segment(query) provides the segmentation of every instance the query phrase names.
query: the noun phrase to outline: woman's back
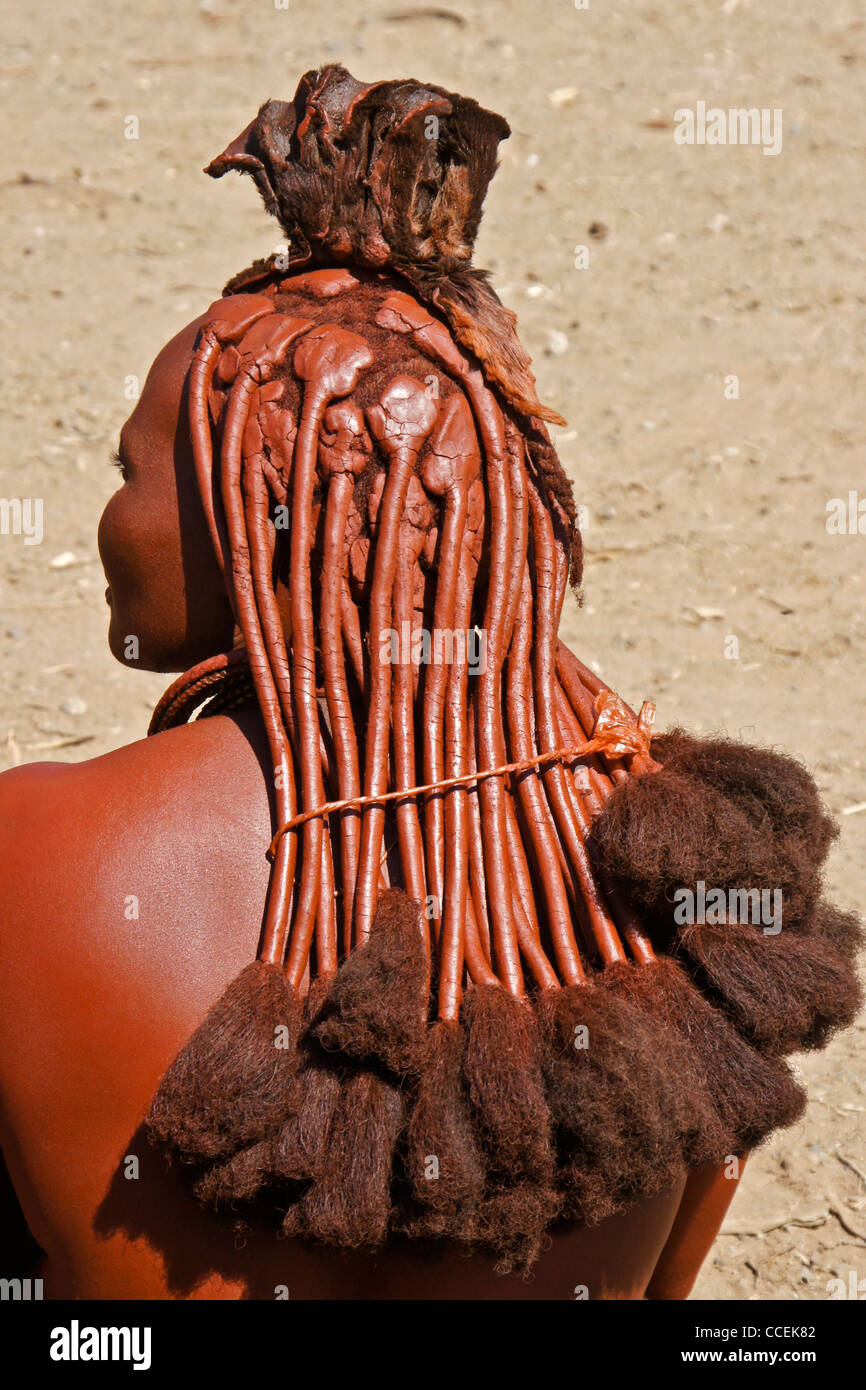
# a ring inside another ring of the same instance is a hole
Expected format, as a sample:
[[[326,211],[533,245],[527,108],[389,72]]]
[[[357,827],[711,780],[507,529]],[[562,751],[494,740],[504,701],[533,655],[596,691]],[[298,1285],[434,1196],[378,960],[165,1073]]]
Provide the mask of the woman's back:
[[[267,889],[270,822],[260,721],[252,712],[201,720],[77,766],[34,765],[0,777],[0,819],[6,828],[0,867],[0,916],[4,923],[0,969],[0,1104],[4,1117],[3,1147],[27,1222],[46,1255],[41,1268],[47,1298],[466,1298],[575,1298],[585,1285],[588,1297],[641,1297],[673,1220],[683,1183],[597,1229],[556,1231],[531,1280],[494,1275],[490,1257],[413,1251],[403,1242],[377,1255],[332,1251],[252,1230],[240,1244],[229,1224],[197,1209],[182,1178],[147,1141],[142,1122],[162,1073],[230,981],[254,953]]]

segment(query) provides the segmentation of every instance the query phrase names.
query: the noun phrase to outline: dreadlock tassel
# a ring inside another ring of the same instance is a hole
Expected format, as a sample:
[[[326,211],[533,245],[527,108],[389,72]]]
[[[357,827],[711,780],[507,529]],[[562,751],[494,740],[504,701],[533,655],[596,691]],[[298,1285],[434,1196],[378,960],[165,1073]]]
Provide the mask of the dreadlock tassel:
[[[494,1269],[497,1274],[517,1273],[527,1277],[548,1242],[548,1229],[561,1213],[561,1198],[552,1182],[528,1178],[519,1178],[492,1192],[479,1206],[473,1230],[474,1244],[493,1250],[497,1258]]]
[[[691,1162],[715,1162],[726,1153],[720,1122],[694,1072],[688,1048],[681,1037],[607,988],[598,987],[604,973],[594,983],[541,992],[537,1002],[547,1096],[555,1128],[559,1165],[558,1181],[564,1195],[564,1215],[594,1224],[625,1208],[630,1202],[672,1186],[684,1171],[686,1155]]]
[[[379,904],[372,932],[364,944],[355,948],[338,970],[311,1033],[326,1052],[342,1052],[345,1057],[382,1063],[398,1076],[416,1070],[424,1046],[427,1027],[428,969],[424,947],[425,923],[419,903],[398,888],[380,889]]]
[[[549,1113],[539,1064],[539,1043],[534,1012],[528,1002],[512,996],[501,986],[473,985],[465,993],[461,1017],[467,1033],[463,1070],[473,1114],[478,1124],[491,1171],[500,1182],[517,1175],[547,1177],[552,1171]]]
[[[526,1270],[538,1256],[547,1228],[559,1211],[561,1200],[554,1181],[555,1162],[551,1121],[540,1065],[540,1043],[535,1014],[528,1002],[512,996],[502,986],[472,985],[464,997],[462,1020],[466,1033],[463,1073],[478,1144],[486,1166],[486,1184],[471,1228],[473,1241],[496,1251],[499,1271]]]
[[[344,1080],[335,1105],[326,1146],[316,1181],[284,1217],[283,1230],[288,1235],[301,1235],[346,1248],[375,1247],[385,1242],[391,1219],[391,1185],[395,1150],[404,1119],[404,1101],[400,1087],[372,1071],[355,1070]]]
[[[194,1194],[202,1207],[213,1210],[235,1208],[239,1202],[248,1203],[253,1201],[267,1181],[273,1169],[273,1139],[264,1139],[210,1165],[193,1185]]]
[[[816,916],[821,866],[835,828],[821,806],[813,781],[793,759],[723,739],[697,740],[677,731],[653,741],[653,752],[664,759],[662,769],[633,778],[615,790],[592,827],[601,863],[623,878],[630,896],[648,908],[655,934],[676,940],[693,971],[751,1043],[772,1055],[823,1046],[834,1031],[851,1023],[862,996],[847,953],[810,925]],[[708,902],[699,919],[679,924],[674,904],[684,888],[694,895],[701,886]],[[762,893],[773,895],[773,933],[759,926]]]
[[[200,1163],[226,1157],[273,1134],[295,1102],[298,1058],[296,1048],[301,1019],[301,1002],[288,991],[280,969],[257,960],[246,967],[222,995],[164,1075],[146,1120],[151,1140],[177,1153],[184,1162]]]
[[[821,806],[815,786],[805,769],[790,757],[724,739],[699,740],[678,731],[653,740],[653,755],[664,762],[660,770],[631,778],[616,789],[592,829],[602,864],[627,882],[630,896],[660,922],[669,921],[675,890],[695,887],[699,883],[724,891],[759,888],[780,889],[786,922],[794,925],[809,916],[820,890],[820,869],[836,829]]]
[[[407,1128],[403,1166],[410,1193],[410,1212],[405,1225],[411,1235],[431,1237],[444,1236],[457,1240],[472,1240],[476,1211],[484,1189],[486,1167],[481,1149],[473,1130],[467,1094],[462,1072],[466,1041],[464,1029],[456,1022],[437,1021],[429,1028]]]
[[[729,1154],[741,1155],[758,1146],[775,1129],[789,1126],[802,1116],[806,1096],[782,1061],[762,1056],[743,1039],[723,1013],[708,1002],[674,960],[661,957],[649,965],[616,964],[606,968],[601,977],[602,987],[654,1018],[661,1018],[687,1042],[698,1077],[721,1121],[723,1139]]]
[[[332,1117],[340,1090],[342,1069],[333,1067],[309,1035],[309,1027],[318,1015],[330,981],[325,977],[317,977],[303,1003],[298,1058],[300,1068],[282,1116],[282,1125],[277,1133],[209,1166],[194,1184],[194,1192],[201,1205],[216,1210],[235,1209],[238,1203],[251,1203],[275,1182],[281,1185],[307,1183],[318,1175],[325,1150]]]
[[[271,1162],[272,1176],[283,1183],[309,1182],[319,1176],[326,1152],[332,1120],[340,1093],[345,1069],[341,1059],[328,1058],[316,1041],[311,1032],[322,1011],[333,977],[319,976],[312,981],[304,1003],[302,1032],[300,1042],[301,1069],[299,1077],[297,1106],[287,1116],[281,1130],[272,1143]]]
[[[308,1182],[319,1177],[326,1156],[331,1127],[343,1085],[344,1067],[333,1063],[317,1046],[307,1050],[299,1081],[299,1100],[295,1113],[289,1115],[271,1146],[271,1174],[282,1182]]]
[[[815,934],[800,935],[782,930],[776,935],[766,934],[754,926],[737,923],[690,925],[680,931],[678,941],[740,1031],[760,1050],[776,1055],[824,1047],[834,1032],[852,1024],[862,1002],[862,991],[848,959],[829,941]]]
[[[277,1133],[209,1166],[194,1184],[195,1194],[203,1206],[222,1209],[253,1200],[275,1183],[282,1189],[294,1189],[297,1197],[320,1174],[326,1153],[330,1130],[346,1070],[345,1063],[327,1057],[310,1033],[310,1028],[319,1016],[331,979],[317,976],[304,1000],[298,1053],[299,1072],[282,1115],[282,1125]],[[280,1199],[285,1204],[285,1192]]]
[[[586,1219],[598,1219],[672,1183],[683,1167],[717,1162],[727,1153],[721,1118],[713,1106],[684,1036],[676,1032],[663,1017],[636,1009],[609,987],[612,981],[626,988],[642,981],[639,969],[655,962],[655,956],[630,907],[608,874],[596,865],[593,885],[601,904],[607,899],[617,926],[631,949],[635,965],[611,957],[605,939],[598,941],[602,957],[615,971],[604,970],[594,978],[599,988],[574,987],[561,999],[549,995],[546,1038],[559,1041],[559,1064],[550,1070],[548,1081],[560,1095],[559,1120],[564,1132],[578,1141],[576,1162],[567,1170],[577,1202]],[[585,769],[583,777],[565,782],[581,841],[589,845],[590,815],[599,811],[602,797],[610,794],[610,784],[597,763]],[[572,738],[577,734],[577,719],[552,670],[548,672],[548,687],[541,702],[555,721],[556,693],[561,693],[565,721]],[[564,1022],[576,1030],[585,1048],[563,1068]],[[556,587],[564,589],[565,568],[561,561]],[[598,1054],[591,1056],[593,1028],[589,1021],[593,1018]],[[627,1116],[624,1130],[618,1133],[616,1116]],[[617,1147],[623,1176],[617,1181]],[[593,1134],[593,1115],[602,1120]],[[612,1103],[615,1109],[605,1116],[606,1105]]]
[[[398,1074],[417,1069],[425,1039],[428,969],[422,938],[424,929],[418,904],[399,889],[381,890],[374,928],[366,944],[353,950],[334,978],[314,980],[305,1010],[306,1030],[302,1043],[304,1062],[300,1078],[300,1098],[296,1111],[289,1116],[273,1146],[273,1174],[282,1181],[324,1183],[326,1187],[338,1179],[327,1167],[332,1161],[332,1147],[348,1141],[335,1130],[351,1121],[361,1126],[364,1113],[371,1127],[369,1161],[391,1166],[396,1133],[388,1150],[381,1133],[391,1133],[390,1083],[380,1081],[375,1072],[357,1069],[359,1060],[374,1067],[382,1063]],[[314,1187],[306,1199],[296,1202],[285,1215],[283,1229],[288,1234],[319,1231],[321,1191]],[[369,1194],[376,1177],[360,1156],[356,1178]],[[372,1079],[366,1090],[359,1080],[363,1076]]]
[[[728,921],[728,910],[710,906],[714,919],[680,926],[674,936],[689,969],[752,1045],[774,1056],[824,1046],[834,1032],[852,1023],[863,996],[850,963],[863,935],[859,919],[826,903],[814,904],[820,885],[820,866],[835,829],[822,809],[812,779],[794,760],[726,740],[699,740],[676,731],[653,740],[653,753],[665,759],[666,766],[629,784],[615,794],[609,816],[597,815],[594,829],[602,836],[601,859],[625,869],[627,860],[612,857],[623,844],[611,829],[625,824],[631,838],[627,869],[634,875],[637,858],[650,862],[640,837],[654,835],[654,827],[640,827],[637,811],[657,794],[654,777],[694,775],[711,797],[706,823],[699,832],[705,885],[724,851],[714,844],[713,813],[720,819],[737,812],[753,867],[726,865],[717,877],[727,884],[721,891],[727,905],[732,896],[751,913],[753,895],[762,891],[743,884],[774,872],[789,888],[780,887],[778,904],[786,917],[793,902],[793,921],[786,930],[781,911],[775,932],[762,931],[745,920]],[[657,933],[671,935],[670,917],[677,872],[656,863],[652,879],[629,883],[629,891],[639,900],[643,895],[658,914],[653,923]],[[680,837],[669,827],[667,844]],[[676,852],[689,853],[679,842]],[[670,782],[665,794],[673,801]]]
[[[866,943],[866,936],[861,918],[854,912],[847,912],[825,901],[820,901],[812,916],[804,926],[804,934],[827,941],[849,965],[852,964],[857,953]]]

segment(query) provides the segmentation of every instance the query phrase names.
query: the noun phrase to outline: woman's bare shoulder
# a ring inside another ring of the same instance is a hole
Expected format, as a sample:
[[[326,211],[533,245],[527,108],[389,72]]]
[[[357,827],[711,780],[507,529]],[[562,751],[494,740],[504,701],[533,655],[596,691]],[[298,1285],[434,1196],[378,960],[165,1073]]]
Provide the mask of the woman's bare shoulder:
[[[206,773],[211,791],[218,791],[221,773],[229,787],[234,776],[246,769],[254,782],[262,770],[253,744],[240,721],[224,716],[197,721],[130,743],[93,758],[74,763],[41,761],[24,764],[0,773],[0,825],[7,826],[18,818],[44,815],[54,822],[76,798],[97,791],[103,804],[114,796],[121,797],[131,807],[141,795],[175,797],[184,782],[200,779]]]
[[[227,825],[244,839],[268,843],[270,832],[266,774],[254,744],[237,719],[218,717],[185,725],[124,746],[80,763],[34,762],[0,773],[0,902],[19,892],[22,879],[58,889],[58,877],[77,877],[83,862],[105,867],[107,859],[168,843],[175,849],[193,834],[203,848],[226,838]]]

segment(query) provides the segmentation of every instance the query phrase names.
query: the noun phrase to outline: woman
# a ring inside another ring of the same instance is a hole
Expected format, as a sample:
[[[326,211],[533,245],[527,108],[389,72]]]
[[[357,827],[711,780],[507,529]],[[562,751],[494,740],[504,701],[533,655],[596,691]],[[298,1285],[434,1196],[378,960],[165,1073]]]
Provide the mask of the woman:
[[[581,579],[575,509],[514,324],[470,259],[504,121],[467,99],[411,81],[363,85],[338,66],[306,74],[292,103],[270,102],[208,172],[248,171],[289,238],[289,256],[255,264],[160,352],[119,442],[122,484],[99,525],[114,654],[129,665],[183,673],[158,705],[148,740],[79,766],[33,765],[1,778],[5,942],[1,986],[3,1151],[50,1297],[684,1298],[720,1225],[748,1150],[802,1113],[803,1097],[781,1058],[849,1022],[858,1003],[851,962],[859,925],[819,900],[820,866],[833,831],[807,775],[791,759],[720,741],[651,737],[651,707],[636,716],[556,639],[565,586]],[[728,904],[720,915],[683,923],[673,910],[676,892],[710,883]],[[738,909],[752,891],[782,892],[785,930],[770,935]]]

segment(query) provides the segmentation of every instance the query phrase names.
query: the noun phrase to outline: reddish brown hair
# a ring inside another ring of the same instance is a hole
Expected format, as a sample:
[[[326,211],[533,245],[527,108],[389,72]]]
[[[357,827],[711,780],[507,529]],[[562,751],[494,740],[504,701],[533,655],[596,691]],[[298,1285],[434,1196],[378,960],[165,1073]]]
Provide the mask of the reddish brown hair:
[[[837,918],[815,934],[817,888],[794,841],[803,827],[823,856],[828,832],[804,782],[778,785],[779,764],[751,760],[748,786],[714,748],[650,747],[647,727],[556,639],[567,583],[580,581],[580,550],[572,491],[551,443],[515,323],[468,261],[504,121],[463,98],[412,82],[363,85],[335,66],[305,76],[292,103],[269,103],[209,171],[247,170],[291,239],[290,265],[263,261],[236,278],[206,317],[189,377],[189,420],[201,495],[244,645],[181,677],[154,713],[154,733],[250,690],[266,726],[277,791],[272,873],[259,959],[236,980],[166,1075],[148,1118],[153,1136],[193,1165],[200,1200],[218,1206],[270,1201],[287,1232],[347,1245],[381,1243],[392,1230],[493,1246],[506,1264],[530,1265],[556,1216],[596,1220],[674,1181],[684,1167],[741,1152],[801,1113],[802,1095],[775,1055],[848,1020],[855,997]],[[712,796],[735,876],[757,862],[785,871],[808,919],[793,966],[791,953],[685,935],[677,945],[663,919],[672,873],[698,873],[706,860],[687,822],[692,811],[706,815]],[[449,664],[421,660],[418,637],[485,635],[485,668],[473,673],[463,646]],[[749,989],[729,952],[779,980],[770,1015],[760,1013],[767,980]],[[829,1002],[802,988],[818,956],[836,991]],[[776,1019],[783,997],[800,992],[786,1029]]]

